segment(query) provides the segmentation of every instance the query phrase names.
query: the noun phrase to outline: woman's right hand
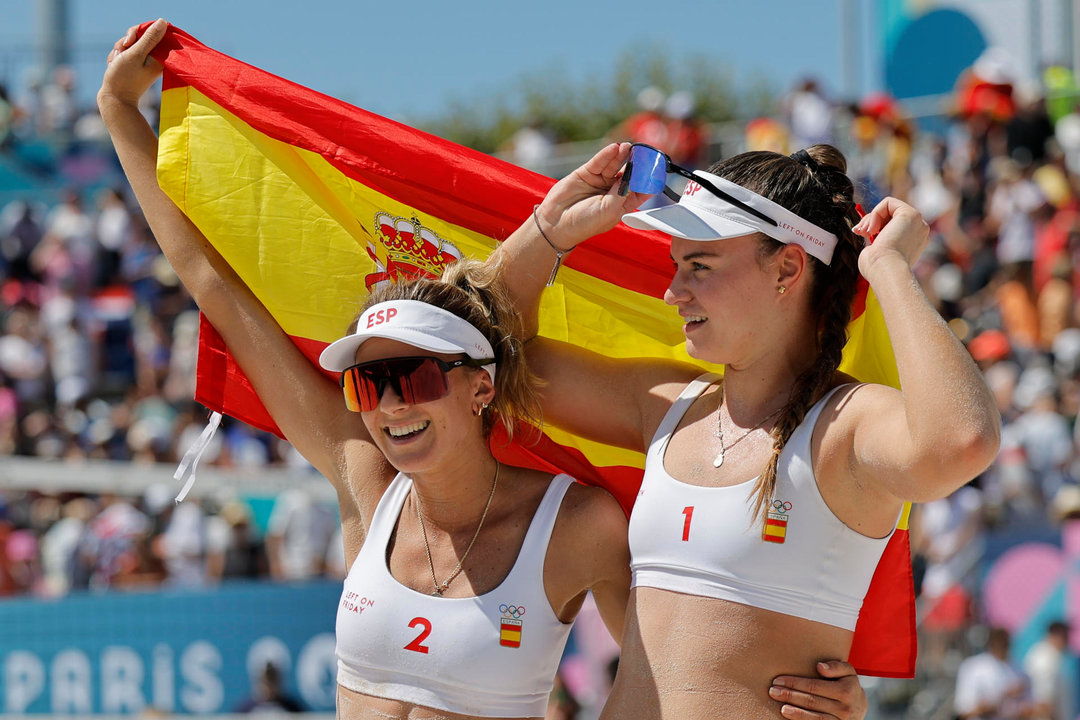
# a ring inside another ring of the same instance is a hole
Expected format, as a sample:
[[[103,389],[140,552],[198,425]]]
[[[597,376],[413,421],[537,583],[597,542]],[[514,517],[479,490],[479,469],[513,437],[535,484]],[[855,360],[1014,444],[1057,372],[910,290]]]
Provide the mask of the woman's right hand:
[[[559,249],[568,250],[584,240],[613,228],[625,213],[635,211],[650,195],[631,192],[624,196],[617,194],[622,169],[630,154],[630,143],[613,143],[604,147],[583,165],[562,179],[553,186],[538,209],[537,214],[550,241]]]
[[[107,57],[107,66],[97,98],[99,107],[104,111],[109,104],[114,103],[136,106],[143,95],[162,73],[162,65],[149,55],[165,35],[168,25],[164,19],[158,19],[137,39],[138,26],[132,26],[114,45]]]

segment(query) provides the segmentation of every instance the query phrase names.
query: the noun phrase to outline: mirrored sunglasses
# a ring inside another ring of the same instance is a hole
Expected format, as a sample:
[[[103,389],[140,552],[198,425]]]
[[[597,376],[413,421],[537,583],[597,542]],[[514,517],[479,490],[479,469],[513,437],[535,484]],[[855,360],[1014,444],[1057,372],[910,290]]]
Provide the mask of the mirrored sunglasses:
[[[438,358],[427,356],[382,359],[357,364],[344,369],[340,380],[347,409],[354,412],[367,412],[375,409],[385,388],[390,385],[401,400],[409,404],[425,403],[440,399],[449,392],[447,373],[458,367],[480,367],[493,363],[495,359],[466,359],[448,362]]]

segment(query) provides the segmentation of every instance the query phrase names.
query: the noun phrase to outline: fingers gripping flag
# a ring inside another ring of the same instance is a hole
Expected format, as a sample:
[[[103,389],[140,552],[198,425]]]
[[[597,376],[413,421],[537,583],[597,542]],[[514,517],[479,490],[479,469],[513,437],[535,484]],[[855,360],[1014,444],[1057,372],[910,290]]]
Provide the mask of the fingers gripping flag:
[[[172,26],[153,54],[164,66],[158,169],[159,184],[207,237],[314,365],[323,347],[343,334],[367,291],[378,284],[409,273],[437,277],[445,265],[463,256],[484,258],[526,218],[554,181],[365,111],[277,77],[212,50]],[[661,301],[671,268],[666,236],[619,227],[582,245],[569,259],[555,286],[544,292],[540,333],[615,357],[655,356],[687,361],[678,314]],[[864,674],[911,677],[915,659],[914,604],[905,518],[878,567],[857,627],[850,661]],[[538,444],[509,444],[495,436],[491,445],[501,460],[569,474],[610,490],[629,512],[641,480],[642,455],[593,443],[548,426]],[[263,429],[279,432],[219,336],[204,318],[201,329],[196,398],[205,405]],[[876,299],[864,289],[858,301],[842,368],[859,379],[898,385],[895,364]]]

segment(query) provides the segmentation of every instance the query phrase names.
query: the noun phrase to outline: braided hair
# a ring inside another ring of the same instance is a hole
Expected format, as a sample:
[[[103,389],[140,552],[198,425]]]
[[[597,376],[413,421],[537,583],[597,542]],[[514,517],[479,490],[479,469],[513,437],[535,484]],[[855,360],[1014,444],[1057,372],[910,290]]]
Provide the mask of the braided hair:
[[[773,452],[755,487],[754,517],[762,516],[774,493],[778,458],[785,444],[813,405],[829,389],[840,362],[859,274],[857,262],[864,241],[850,230],[860,217],[855,205],[853,184],[846,174],[846,160],[840,151],[830,145],[817,144],[790,157],[767,151],[747,152],[716,163],[708,171],[754,191],[837,236],[838,242],[829,265],[809,256],[812,272],[810,307],[818,324],[816,359],[795,381],[786,405],[782,408],[772,430]],[[784,244],[761,234],[759,257],[763,261],[780,250]]]
[[[440,279],[410,278],[389,282],[374,289],[367,298],[348,332],[353,332],[360,315],[368,308],[376,304],[392,300],[416,300],[441,308],[462,318],[478,329],[491,342],[497,367],[495,378],[495,395],[491,407],[496,412],[483,414],[483,435],[489,435],[497,418],[506,432],[507,438],[512,438],[517,420],[533,426],[541,425],[541,411],[537,394],[538,380],[528,369],[525,358],[521,320],[507,291],[498,276],[498,269],[473,259],[464,258],[447,265]]]

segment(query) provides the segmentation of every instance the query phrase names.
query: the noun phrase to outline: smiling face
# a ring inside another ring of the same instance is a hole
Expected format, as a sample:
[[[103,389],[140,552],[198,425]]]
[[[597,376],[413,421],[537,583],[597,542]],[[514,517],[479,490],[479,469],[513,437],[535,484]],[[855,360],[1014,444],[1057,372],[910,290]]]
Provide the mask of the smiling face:
[[[391,383],[387,383],[374,410],[360,414],[374,441],[390,463],[403,472],[411,474],[439,469],[469,457],[467,450],[471,448],[486,448],[481,420],[474,411],[482,403],[490,403],[495,393],[488,372],[478,368],[459,367],[446,374],[448,393],[443,397],[430,402],[414,404],[405,403],[398,395]],[[357,363],[391,358],[429,356],[449,361],[461,359],[463,355],[449,355],[430,352],[398,341],[372,337],[360,346],[355,357]]]
[[[664,296],[665,302],[675,306],[683,319],[688,353],[693,357],[711,362],[738,363],[747,360],[760,346],[763,335],[775,313],[777,289],[776,274],[769,259],[762,262],[758,235],[750,235],[714,241],[696,241],[672,237],[671,254],[675,267],[675,273]]]

